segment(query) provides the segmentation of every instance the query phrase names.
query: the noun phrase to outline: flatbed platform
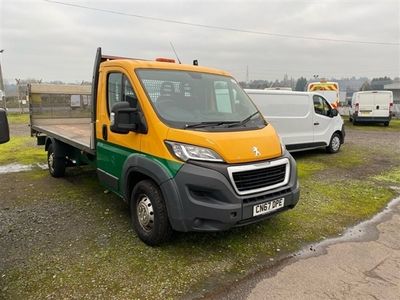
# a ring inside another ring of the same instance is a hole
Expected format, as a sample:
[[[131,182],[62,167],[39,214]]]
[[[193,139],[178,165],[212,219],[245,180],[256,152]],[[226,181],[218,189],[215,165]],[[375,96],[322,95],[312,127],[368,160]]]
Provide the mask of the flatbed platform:
[[[47,136],[55,138],[78,149],[79,149],[91,154],[95,154],[95,152],[91,146],[92,124],[88,123],[77,123],[73,124],[50,124],[32,125],[32,129],[38,133],[47,135]]]

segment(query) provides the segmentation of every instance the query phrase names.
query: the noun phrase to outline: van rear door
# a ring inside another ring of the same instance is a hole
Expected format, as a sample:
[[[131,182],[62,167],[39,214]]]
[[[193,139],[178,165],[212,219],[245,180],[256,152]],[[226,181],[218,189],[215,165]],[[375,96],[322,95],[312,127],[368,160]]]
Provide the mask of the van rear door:
[[[375,102],[374,97],[375,99],[375,93],[371,93],[367,92],[369,93],[360,93],[358,97],[359,109],[359,116],[362,117],[372,117],[373,115],[373,111],[375,108]]]
[[[390,93],[384,92],[375,92],[373,93],[374,97],[374,109],[372,113],[372,116],[377,117],[385,117],[389,116],[389,107],[391,100]]]

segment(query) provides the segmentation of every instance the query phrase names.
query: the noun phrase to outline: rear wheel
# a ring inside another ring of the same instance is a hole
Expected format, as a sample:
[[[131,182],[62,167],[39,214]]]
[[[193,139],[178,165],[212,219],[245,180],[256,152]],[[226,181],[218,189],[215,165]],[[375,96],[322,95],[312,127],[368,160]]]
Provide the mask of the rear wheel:
[[[331,138],[329,145],[326,148],[327,152],[330,153],[336,153],[340,150],[341,144],[341,139],[339,134],[338,133],[334,133]]]
[[[132,223],[134,229],[141,240],[145,243],[151,246],[157,246],[169,240],[172,235],[172,229],[169,222],[166,206],[161,192],[157,185],[152,180],[143,180],[136,184],[136,185],[132,192],[130,203],[130,208]]]
[[[384,126],[386,127],[389,126],[389,121],[385,121],[387,122],[384,122]]]
[[[54,148],[55,148],[53,144],[50,144],[48,148],[47,159],[49,171],[51,175],[52,176],[56,178],[65,176],[66,162],[65,158],[61,157],[57,157],[56,153]]]

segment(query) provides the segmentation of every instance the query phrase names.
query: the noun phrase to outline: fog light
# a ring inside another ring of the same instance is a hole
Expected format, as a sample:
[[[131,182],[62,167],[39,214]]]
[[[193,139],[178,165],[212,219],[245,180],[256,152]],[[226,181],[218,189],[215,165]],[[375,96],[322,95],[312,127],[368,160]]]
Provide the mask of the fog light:
[[[195,227],[196,226],[200,226],[202,223],[202,221],[200,219],[196,218],[193,223]]]

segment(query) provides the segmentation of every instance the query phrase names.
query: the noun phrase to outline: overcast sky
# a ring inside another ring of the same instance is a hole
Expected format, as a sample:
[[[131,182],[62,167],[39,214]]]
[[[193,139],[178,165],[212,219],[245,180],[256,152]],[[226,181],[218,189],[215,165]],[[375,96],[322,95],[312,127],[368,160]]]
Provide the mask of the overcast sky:
[[[92,1],[58,0],[62,2],[135,15],[263,33],[259,34],[206,28],[159,21],[68,6],[41,0],[0,0],[0,48],[5,50],[0,56],[4,78],[10,80],[17,78],[32,78],[73,82],[90,79],[96,47],[101,46],[105,54],[153,59],[157,57],[175,57],[170,45],[171,40],[183,63],[191,63],[193,59],[198,59],[200,64],[229,71],[239,80],[245,80],[247,65],[250,79],[261,79],[272,80],[283,77],[285,73],[295,78],[302,76],[309,78],[316,74],[323,78],[361,76],[374,77],[387,75],[391,77],[400,76],[400,0],[299,0],[237,1],[233,0],[205,1],[178,0],[162,1]],[[380,42],[388,44],[356,43],[271,36],[264,33],[269,33],[303,37],[369,42]]]

